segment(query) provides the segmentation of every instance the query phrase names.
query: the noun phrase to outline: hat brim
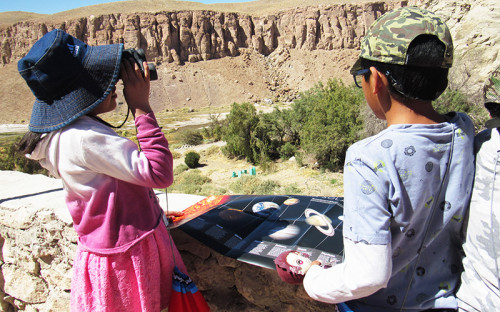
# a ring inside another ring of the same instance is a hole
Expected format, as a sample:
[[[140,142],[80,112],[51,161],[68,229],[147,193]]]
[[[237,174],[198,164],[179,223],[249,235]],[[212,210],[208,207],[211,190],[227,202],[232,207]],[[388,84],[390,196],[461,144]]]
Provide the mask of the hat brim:
[[[486,128],[490,128],[491,129],[496,128],[500,128],[500,117],[494,117],[494,118],[487,120],[485,123]]]
[[[93,46],[89,46],[83,62],[83,73],[75,73],[78,77],[72,87],[62,96],[49,102],[36,99],[33,107],[29,126],[29,130],[33,132],[48,132],[56,130],[68,125],[80,117],[90,112],[94,109],[110,94],[119,78],[119,74],[123,48],[123,44],[111,44],[113,45]]]
[[[353,75],[360,70],[363,69],[361,63],[361,58],[358,58],[358,59],[352,67],[350,71],[351,74]]]

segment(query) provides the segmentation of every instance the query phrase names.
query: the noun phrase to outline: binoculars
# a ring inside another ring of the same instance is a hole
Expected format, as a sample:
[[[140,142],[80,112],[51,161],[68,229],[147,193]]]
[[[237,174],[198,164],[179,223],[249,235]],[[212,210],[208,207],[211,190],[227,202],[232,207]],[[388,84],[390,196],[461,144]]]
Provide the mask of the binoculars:
[[[129,49],[124,49],[122,55],[122,59],[127,58],[133,58],[134,60],[139,66],[143,75],[144,75],[144,69],[143,62],[146,61],[146,58],[144,50],[140,48],[138,49],[131,48]],[[150,80],[156,80],[159,78],[158,77],[155,65],[151,63],[148,63],[148,66],[150,74]]]

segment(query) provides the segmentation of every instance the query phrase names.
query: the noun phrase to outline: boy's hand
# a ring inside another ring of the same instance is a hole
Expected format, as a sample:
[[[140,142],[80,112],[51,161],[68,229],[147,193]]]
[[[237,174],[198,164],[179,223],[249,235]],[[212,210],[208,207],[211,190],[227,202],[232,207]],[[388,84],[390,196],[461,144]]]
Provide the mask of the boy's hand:
[[[149,69],[146,62],[143,63],[144,67],[144,76],[143,76],[139,66],[133,59],[123,59],[120,68],[120,73],[124,86],[123,93],[128,106],[134,116],[138,116],[152,112],[149,102],[150,82],[150,76]]]

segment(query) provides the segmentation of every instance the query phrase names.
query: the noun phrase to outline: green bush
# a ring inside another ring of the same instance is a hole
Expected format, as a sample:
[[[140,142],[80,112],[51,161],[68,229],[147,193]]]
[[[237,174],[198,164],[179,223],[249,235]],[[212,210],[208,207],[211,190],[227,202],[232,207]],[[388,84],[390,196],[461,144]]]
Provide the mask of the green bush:
[[[437,112],[441,114],[445,114],[449,112],[463,112],[469,115],[473,121],[475,126],[476,132],[484,128],[484,124],[489,117],[487,112],[485,108],[481,106],[474,105],[472,100],[468,99],[466,95],[458,90],[454,90],[446,89],[444,93],[440,97],[434,101],[433,105]]]
[[[207,139],[211,139],[215,141],[219,141],[222,140],[225,126],[227,125],[227,121],[223,119],[221,119],[219,114],[210,114],[210,122],[208,126],[204,128],[203,128],[202,132],[203,136]]]
[[[302,115],[306,115],[303,121],[304,123],[300,132],[301,147],[305,152],[313,155],[320,167],[334,170],[342,167],[344,162],[346,150],[352,144],[360,139],[360,134],[363,127],[363,122],[360,116],[360,108],[364,101],[364,97],[360,89],[353,86],[347,87],[339,80],[331,79],[324,85],[320,83],[314,88],[304,93],[298,101],[294,102],[294,109]]]
[[[197,152],[191,151],[192,152],[188,152],[185,157],[185,163],[189,168],[194,169],[192,168],[197,168],[199,165],[200,156]]]
[[[170,186],[169,190],[173,192],[188,194],[202,194],[204,188],[206,188],[208,184],[212,182],[212,181],[209,177],[202,175],[200,170],[196,169],[197,170],[193,170],[187,171],[181,174],[174,179],[174,183]]]
[[[275,194],[276,189],[280,187],[279,183],[271,180],[263,180],[257,177],[253,176],[243,176],[239,178],[229,186],[231,191],[236,194],[246,195],[269,194]]]
[[[199,130],[187,130],[182,133],[182,142],[185,144],[194,146],[199,145],[203,143],[203,137]]]
[[[299,131],[302,125],[302,119],[300,114],[289,109],[281,110],[276,109],[270,113],[257,113],[255,107],[249,103],[238,104],[234,103],[227,119],[228,123],[223,137],[227,144],[223,149],[226,156],[231,157],[238,157],[245,158],[250,162],[254,164],[262,164],[283,157],[293,156],[294,151],[300,142]]]
[[[0,148],[0,170],[6,170],[19,171],[24,173],[33,174],[41,174],[48,175],[48,171],[41,166],[38,161],[32,160],[26,157],[17,151],[17,143],[8,143]]]
[[[295,154],[297,150],[296,146],[294,145],[290,142],[286,142],[285,144],[280,147],[280,157],[283,159],[288,159],[295,155]]]

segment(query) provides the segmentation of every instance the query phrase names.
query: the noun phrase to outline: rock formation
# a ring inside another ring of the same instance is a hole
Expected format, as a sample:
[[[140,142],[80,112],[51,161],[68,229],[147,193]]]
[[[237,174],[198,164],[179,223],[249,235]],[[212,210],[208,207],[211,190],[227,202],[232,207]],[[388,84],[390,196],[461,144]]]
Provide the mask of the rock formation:
[[[242,13],[218,12],[208,10],[97,15],[85,16],[56,23],[28,21],[18,22],[0,30],[0,63],[4,65],[0,70],[10,70],[8,77],[15,76],[13,66],[43,34],[55,28],[61,28],[92,45],[122,43],[127,47],[144,48],[149,60],[156,62],[160,78],[158,83],[152,84],[152,105],[155,110],[186,107],[227,106],[234,102],[292,101],[297,94],[331,78],[339,78],[348,84],[353,83],[348,71],[358,54],[360,40],[369,26],[377,17],[394,8],[409,5],[416,5],[433,10],[447,21],[455,41],[455,60],[450,76],[450,86],[472,96],[479,105],[483,83],[491,71],[499,65],[498,54],[500,7],[497,0],[459,1],[411,0],[404,1],[369,2],[323,5],[312,5],[283,10],[264,16],[253,16]],[[0,94],[4,100],[2,104],[26,112],[21,118],[27,120],[33,98],[19,77],[15,77],[17,87],[0,87]],[[9,98],[12,89],[19,93]]]
[[[418,0],[418,4],[437,13],[444,18],[452,33],[454,44],[454,63],[450,73],[450,87],[456,90],[460,90],[474,97],[476,103],[482,106],[483,94],[483,87],[491,72],[500,66],[500,2],[493,0],[478,0],[472,1],[462,0],[454,1]]]
[[[224,13],[209,11],[192,11],[122,14],[115,14],[100,16],[90,16],[64,22],[60,24],[38,23],[26,21],[13,24],[0,32],[1,49],[0,54],[2,63],[6,64],[19,59],[26,53],[32,44],[47,32],[55,28],[59,28],[92,45],[123,43],[128,47],[144,48],[149,59],[171,63],[194,62],[239,55],[242,48],[250,48],[263,55],[269,55],[279,47],[283,49],[326,50],[358,48],[360,39],[364,34],[365,30],[378,16],[393,8],[405,5],[407,1],[335,5],[317,7],[311,6],[280,12],[267,16],[252,16],[236,13]]]

